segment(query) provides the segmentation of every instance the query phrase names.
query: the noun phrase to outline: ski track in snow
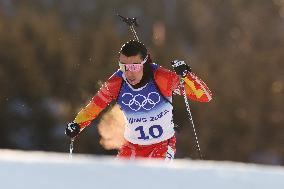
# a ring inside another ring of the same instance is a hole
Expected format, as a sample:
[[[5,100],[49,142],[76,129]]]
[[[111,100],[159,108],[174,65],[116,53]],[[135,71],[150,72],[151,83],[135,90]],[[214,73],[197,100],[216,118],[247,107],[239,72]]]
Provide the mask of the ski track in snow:
[[[69,154],[25,151],[5,150],[0,150],[0,189],[42,189],[86,189],[90,188],[95,189],[107,189],[111,188],[118,189],[169,189],[167,188],[176,189],[249,189],[284,189],[284,168],[281,166],[268,166],[252,164],[225,162],[182,160],[175,160],[171,163],[166,163],[162,161],[147,160],[127,161],[115,160],[114,157],[108,157],[85,155],[73,155],[73,159],[69,158]]]

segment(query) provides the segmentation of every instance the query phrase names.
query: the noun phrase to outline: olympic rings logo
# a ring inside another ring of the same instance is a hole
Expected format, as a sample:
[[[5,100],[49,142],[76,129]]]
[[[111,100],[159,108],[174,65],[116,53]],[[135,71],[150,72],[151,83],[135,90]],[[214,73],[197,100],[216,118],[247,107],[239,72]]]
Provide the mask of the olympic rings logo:
[[[144,95],[138,94],[134,96],[130,93],[124,93],[122,96],[122,103],[127,106],[132,110],[134,111],[138,111],[142,108],[145,110],[150,110],[156,106],[156,104],[160,102],[160,95],[156,92],[150,92],[146,98]]]

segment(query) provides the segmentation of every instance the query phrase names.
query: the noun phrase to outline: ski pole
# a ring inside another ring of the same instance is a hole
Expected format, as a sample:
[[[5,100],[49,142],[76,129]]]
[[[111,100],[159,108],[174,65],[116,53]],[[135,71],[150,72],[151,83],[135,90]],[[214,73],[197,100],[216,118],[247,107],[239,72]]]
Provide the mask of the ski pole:
[[[73,145],[75,138],[71,138],[70,145],[69,154],[69,158],[72,159],[73,147]]]
[[[72,159],[73,151],[73,144],[75,140],[76,136],[84,130],[86,126],[82,128],[81,128],[78,134],[70,139],[69,154],[69,158]]]
[[[127,18],[122,16],[118,14],[116,15],[119,16],[122,21],[124,22],[129,26],[132,33],[136,41],[140,41],[139,40],[138,36],[135,30],[135,26],[138,27],[138,24],[136,18]]]
[[[204,159],[203,158],[200,147],[199,143],[198,138],[192,116],[189,104],[186,94],[184,86],[184,80],[181,79],[180,83],[184,99],[187,111],[189,118],[189,119],[191,122],[192,127],[195,139],[195,145],[198,152],[199,156],[200,159]]]

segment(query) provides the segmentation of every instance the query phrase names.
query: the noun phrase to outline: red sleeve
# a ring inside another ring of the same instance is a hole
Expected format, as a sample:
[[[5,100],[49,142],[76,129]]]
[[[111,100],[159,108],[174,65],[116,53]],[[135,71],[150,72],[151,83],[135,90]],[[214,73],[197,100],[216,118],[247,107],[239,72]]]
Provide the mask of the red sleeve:
[[[168,97],[171,96],[172,96],[172,92],[178,87],[179,83],[179,78],[176,73],[164,68],[160,66],[154,71],[154,77],[155,81],[159,88],[159,89],[163,95]]]
[[[80,111],[77,115],[74,121],[75,122],[79,124],[81,128],[83,128],[89,125],[93,119],[95,119],[103,109],[105,109],[112,100],[116,99],[119,94],[120,89],[122,81],[122,78],[114,74],[101,86],[101,87],[94,97],[91,100],[86,107],[80,110]]]
[[[183,77],[184,82],[184,86],[186,93],[186,94],[189,99],[198,101],[203,102],[209,102],[212,98],[212,93],[204,82],[193,73],[191,71],[184,79]],[[177,90],[175,92],[181,95],[182,95],[181,87],[179,86]]]
[[[155,70],[154,74],[154,78],[161,92],[164,96],[171,96],[174,91],[177,94],[182,95],[182,92],[180,84],[180,78],[176,73],[166,69],[160,66]],[[209,102],[212,98],[212,94],[206,84],[193,73],[191,72],[184,78],[182,79],[186,82],[184,82],[184,86],[186,93],[187,97],[192,100],[196,100],[202,102]]]

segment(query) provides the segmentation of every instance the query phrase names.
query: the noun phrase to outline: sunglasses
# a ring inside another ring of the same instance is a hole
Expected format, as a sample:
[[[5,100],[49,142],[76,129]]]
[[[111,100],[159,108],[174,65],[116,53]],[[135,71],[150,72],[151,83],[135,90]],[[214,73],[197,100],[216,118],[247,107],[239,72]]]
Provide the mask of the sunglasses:
[[[142,70],[143,68],[143,66],[146,62],[148,58],[148,56],[146,56],[144,60],[140,63],[127,64],[123,63],[122,64],[119,60],[119,67],[121,71],[126,72],[124,71],[138,72]]]

